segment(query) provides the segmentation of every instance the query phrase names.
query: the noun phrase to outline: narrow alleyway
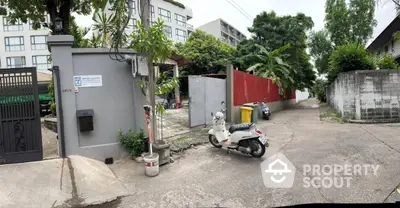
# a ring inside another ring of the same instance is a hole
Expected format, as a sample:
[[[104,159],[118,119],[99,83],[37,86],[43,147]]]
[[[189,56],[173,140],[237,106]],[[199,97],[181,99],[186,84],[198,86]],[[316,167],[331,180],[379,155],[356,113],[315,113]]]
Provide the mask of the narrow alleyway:
[[[393,125],[368,125],[329,123],[320,121],[316,100],[308,100],[291,109],[275,112],[270,121],[260,121],[259,128],[268,134],[270,141],[270,145],[265,156],[260,159],[242,155],[235,152],[227,154],[227,150],[214,148],[210,145],[199,146],[186,151],[179,160],[174,163],[161,167],[159,176],[151,178],[145,176],[143,164],[139,164],[129,160],[114,164],[110,166],[114,173],[125,185],[131,196],[123,197],[111,205],[115,207],[209,207],[213,206],[232,207],[265,207],[291,205],[304,203],[355,202],[369,203],[376,202],[384,202],[400,182],[400,168],[398,164],[400,153],[400,142],[398,138],[400,127]],[[304,188],[302,168],[304,164],[370,164],[379,165],[377,175],[358,175],[352,177],[351,186],[342,188]],[[280,151],[293,163],[297,170],[293,187],[286,189],[271,189],[264,186],[261,173],[260,163],[267,158]]]

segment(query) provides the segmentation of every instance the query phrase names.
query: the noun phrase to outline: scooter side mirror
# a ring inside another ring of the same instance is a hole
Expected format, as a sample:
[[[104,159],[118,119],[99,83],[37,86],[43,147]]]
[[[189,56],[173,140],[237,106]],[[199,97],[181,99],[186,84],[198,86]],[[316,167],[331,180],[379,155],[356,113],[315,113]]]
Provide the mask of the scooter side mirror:
[[[212,118],[214,115],[212,111],[211,114]]]
[[[223,101],[222,100],[221,105],[224,105],[226,103]]]

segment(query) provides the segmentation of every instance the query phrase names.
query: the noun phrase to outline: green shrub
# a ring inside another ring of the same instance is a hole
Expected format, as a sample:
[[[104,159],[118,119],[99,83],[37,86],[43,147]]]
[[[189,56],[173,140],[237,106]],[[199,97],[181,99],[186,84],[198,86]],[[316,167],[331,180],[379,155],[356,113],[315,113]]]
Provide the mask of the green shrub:
[[[334,81],[340,72],[345,72],[359,70],[371,70],[375,69],[374,61],[370,53],[365,50],[364,46],[357,44],[353,43],[349,43],[338,47],[333,51],[329,59],[328,81]]]
[[[144,148],[144,140],[145,134],[142,128],[139,132],[134,132],[130,129],[125,133],[120,129],[118,132],[117,137],[118,141],[124,148],[128,150],[129,154],[132,156],[140,156],[142,152],[143,154]]]
[[[163,0],[170,3],[183,9],[185,9],[185,7],[182,3],[172,0]]]
[[[52,115],[56,116],[56,103],[52,101],[50,103],[50,110],[52,114]]]
[[[385,54],[381,59],[377,61],[377,65],[379,69],[399,69],[399,66],[396,62],[394,57],[387,54]]]
[[[325,80],[321,79],[317,79],[314,84],[311,88],[310,90],[311,94],[312,94],[318,98],[321,102],[326,102],[326,92],[327,82]]]

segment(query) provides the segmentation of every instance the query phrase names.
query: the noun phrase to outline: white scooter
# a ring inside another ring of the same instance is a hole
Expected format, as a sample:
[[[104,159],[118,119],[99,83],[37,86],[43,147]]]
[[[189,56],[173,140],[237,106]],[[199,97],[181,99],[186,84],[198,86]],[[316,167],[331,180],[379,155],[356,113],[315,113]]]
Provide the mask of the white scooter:
[[[245,154],[249,154],[255,157],[261,157],[265,154],[266,148],[269,146],[267,136],[260,131],[255,124],[251,123],[244,123],[230,126],[229,130],[226,130],[225,122],[224,117],[225,109],[221,109],[221,111],[211,115],[213,118],[213,127],[208,131],[209,136],[209,140],[211,144],[215,147],[219,148],[224,147],[231,149],[237,150]],[[221,105],[225,104],[221,101]]]

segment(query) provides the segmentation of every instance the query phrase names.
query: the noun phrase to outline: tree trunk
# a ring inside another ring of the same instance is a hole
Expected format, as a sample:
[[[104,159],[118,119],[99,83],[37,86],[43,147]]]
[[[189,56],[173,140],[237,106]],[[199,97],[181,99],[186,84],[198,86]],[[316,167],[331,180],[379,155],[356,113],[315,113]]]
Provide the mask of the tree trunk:
[[[56,0],[47,0],[46,3],[47,11],[50,17],[50,28],[52,32],[53,35],[55,32],[54,30],[55,20],[57,16],[57,11]]]
[[[61,1],[60,12],[59,16],[63,21],[63,26],[64,34],[69,34],[69,30],[70,22],[69,23],[70,17],[70,13],[72,4],[71,0],[63,0]]]
[[[55,21],[57,17],[61,18],[63,21],[63,26],[64,34],[69,34],[70,26],[70,21],[69,23],[72,3],[71,0],[62,0],[60,1],[60,5],[59,12],[57,12],[57,0],[46,0],[46,3],[47,11],[50,17],[50,22],[51,24],[50,29],[52,30],[52,34],[55,34]]]

